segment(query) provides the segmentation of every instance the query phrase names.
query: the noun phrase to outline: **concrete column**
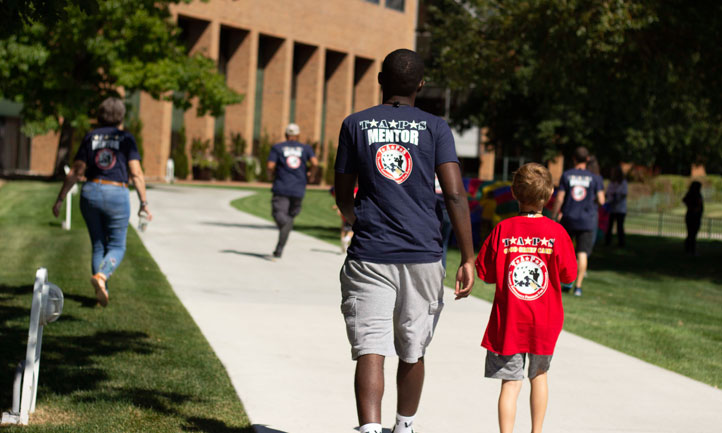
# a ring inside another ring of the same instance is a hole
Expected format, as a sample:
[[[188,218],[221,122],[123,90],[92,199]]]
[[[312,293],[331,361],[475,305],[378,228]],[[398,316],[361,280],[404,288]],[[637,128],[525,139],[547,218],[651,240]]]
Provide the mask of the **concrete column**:
[[[220,32],[220,25],[218,21],[204,21],[191,19],[187,26],[188,33],[187,38],[189,42],[189,55],[200,54],[217,61],[218,55]],[[209,140],[213,141],[214,133],[214,118],[209,115],[197,116],[197,101],[194,101],[192,107],[184,114],[184,122],[187,137],[190,144],[194,139]]]
[[[252,150],[255,97],[255,87],[258,59],[258,32],[254,31],[249,32],[238,29],[225,29],[228,31],[229,57],[226,69],[226,80],[228,87],[244,95],[242,103],[226,107],[224,129],[228,142],[232,134],[240,133],[247,142],[246,153],[250,154]]]
[[[321,143],[322,154],[321,161],[325,162],[328,154],[328,142],[332,143],[333,147],[337,145],[338,137],[340,126],[343,120],[351,111],[354,71],[354,67],[353,56],[343,53],[327,51],[326,58],[326,108],[325,131],[324,143]]]
[[[281,140],[289,120],[291,82],[292,76],[293,42],[288,39],[283,39],[264,37],[260,47],[261,51],[259,60],[263,61],[264,66],[263,92],[261,122],[261,136],[267,133],[273,143]]]
[[[380,88],[377,78],[380,66],[379,62],[372,59],[367,59],[356,57],[354,71],[354,98],[353,111],[357,112],[378,104],[378,96]]]
[[[143,159],[143,166],[146,177],[155,180],[164,178],[166,171],[166,162],[170,155],[171,141],[172,102],[154,100],[148,93],[142,92],[141,91],[139,113],[139,117],[143,125],[142,132],[142,136],[144,152]]]
[[[480,161],[478,175],[479,179],[489,181],[494,179],[495,163],[495,150],[494,146],[489,145],[488,138],[488,128],[484,127],[480,129],[480,140],[479,149]]]
[[[561,153],[547,163],[547,167],[551,173],[552,177],[553,183],[558,186],[564,170],[564,157]]]
[[[324,50],[318,47],[297,44],[294,50],[294,72],[296,76],[296,98],[295,121],[299,126],[301,131],[301,141],[308,143],[319,142],[321,135],[321,119],[323,96],[324,62],[325,56]]]

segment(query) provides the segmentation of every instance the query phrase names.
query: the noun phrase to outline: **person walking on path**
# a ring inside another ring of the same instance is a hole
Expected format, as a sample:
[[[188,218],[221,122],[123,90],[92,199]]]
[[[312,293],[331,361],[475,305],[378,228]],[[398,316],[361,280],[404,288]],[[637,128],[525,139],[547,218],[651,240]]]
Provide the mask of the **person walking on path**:
[[[133,182],[140,201],[139,217],[143,213],[149,222],[152,218],[146,197],[145,181],[140,161],[140,156],[134,136],[120,128],[125,112],[125,106],[122,100],[115,98],[107,98],[99,106],[97,117],[100,126],[86,134],[75,157],[72,169],[67,175],[52,209],[54,215],[58,217],[62,203],[68,192],[76,182],[86,179],[80,194],[80,208],[86,223],[92,244],[91,283],[95,290],[97,300],[102,307],[107,306],[109,299],[107,281],[120,264],[125,254],[127,229],[130,215],[130,203],[128,185],[129,178]]]
[[[292,123],[287,126],[285,133],[286,141],[276,144],[271,148],[267,163],[268,174],[273,178],[272,194],[272,215],[279,230],[278,242],[273,253],[273,258],[281,258],[286,243],[293,226],[293,220],[301,212],[302,202],[305,195],[306,186],[308,177],[318,165],[318,161],[311,146],[299,142],[300,129],[297,124]],[[311,167],[306,167],[310,161]]]
[[[577,272],[574,248],[567,233],[561,225],[542,216],[542,210],[554,191],[551,173],[539,163],[524,164],[515,174],[512,183],[512,195],[519,201],[520,215],[507,219],[498,224],[487,238],[476,260],[477,275],[487,283],[496,283],[496,289],[490,317],[481,345],[487,349],[485,376],[502,380],[498,406],[500,433],[513,433],[518,396],[524,376],[524,369],[528,355],[528,375],[531,385],[531,401],[532,433],[541,433],[548,400],[547,374],[557,341],[562,329],[564,315],[560,282],[573,282]]]
[[[582,286],[588,263],[588,256],[592,250],[594,238],[597,228],[594,224],[597,220],[598,206],[603,206],[605,201],[603,184],[599,184],[599,179],[586,169],[589,156],[588,150],[584,147],[578,147],[575,151],[573,157],[574,167],[564,172],[560,181],[559,190],[554,205],[554,216],[568,232],[571,238],[576,239],[576,247],[578,267],[578,271],[574,289],[574,295],[582,296]],[[571,290],[571,286],[564,286],[562,291],[567,292]]]
[[[340,275],[342,298],[341,307],[345,320],[352,357],[356,362],[355,391],[360,433],[381,433],[381,403],[384,391],[384,357],[398,355],[396,433],[411,433],[424,382],[424,356],[443,307],[443,282],[445,270],[442,264],[441,215],[434,189],[434,174],[438,175],[462,257],[456,276],[455,299],[468,296],[474,283],[473,264],[474,260],[469,211],[451,130],[444,120],[414,107],[416,95],[423,85],[423,62],[415,51],[401,49],[392,52],[384,60],[378,78],[383,94],[383,103],[347,117],[342,123],[335,166],[336,203],[346,219],[353,224],[354,236]],[[359,189],[355,201],[352,194],[358,178]]]
[[[606,190],[606,199],[608,206],[610,215],[606,235],[606,245],[609,246],[612,241],[612,235],[613,227],[616,221],[617,228],[618,246],[623,248],[626,244],[624,228],[624,222],[627,211],[627,205],[628,185],[623,173],[621,166],[616,166],[612,169],[610,181]]]
[[[683,201],[687,207],[687,211],[685,217],[685,221],[687,229],[687,237],[685,241],[685,252],[693,255],[697,255],[696,244],[696,238],[701,225],[702,214],[704,210],[703,199],[701,192],[701,183],[698,181],[693,181],[683,199]]]

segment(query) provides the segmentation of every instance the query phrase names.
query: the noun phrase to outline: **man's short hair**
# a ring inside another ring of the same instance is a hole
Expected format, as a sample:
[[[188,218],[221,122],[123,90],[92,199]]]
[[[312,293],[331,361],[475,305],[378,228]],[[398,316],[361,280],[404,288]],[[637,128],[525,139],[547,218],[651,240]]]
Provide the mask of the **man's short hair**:
[[[549,200],[553,191],[553,183],[551,174],[547,168],[540,164],[536,163],[527,163],[520,167],[514,174],[511,187],[514,195],[520,204],[538,206],[544,206]]]
[[[121,99],[113,97],[109,97],[102,101],[98,109],[97,115],[97,119],[100,124],[104,126],[117,126],[121,124],[125,115],[125,105]]]
[[[574,154],[573,153],[573,158],[577,163],[586,162],[588,161],[590,154],[587,148],[582,146],[576,148]]]
[[[416,52],[406,49],[397,49],[386,56],[382,65],[382,86],[385,92],[390,95],[409,96],[415,92],[423,78],[424,68],[423,62],[421,58]]]

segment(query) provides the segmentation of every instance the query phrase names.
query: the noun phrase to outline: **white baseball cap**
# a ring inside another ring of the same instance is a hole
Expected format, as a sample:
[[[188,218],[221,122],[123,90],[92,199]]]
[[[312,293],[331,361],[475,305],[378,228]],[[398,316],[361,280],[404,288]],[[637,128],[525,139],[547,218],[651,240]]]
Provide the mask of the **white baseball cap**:
[[[300,135],[300,128],[297,124],[293,123],[290,123],[286,128],[285,133],[290,136]]]

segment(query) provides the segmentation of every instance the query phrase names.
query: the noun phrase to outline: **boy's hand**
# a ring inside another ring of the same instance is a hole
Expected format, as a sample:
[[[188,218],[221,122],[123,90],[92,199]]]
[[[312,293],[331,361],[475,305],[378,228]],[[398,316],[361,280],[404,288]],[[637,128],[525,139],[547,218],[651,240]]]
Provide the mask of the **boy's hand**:
[[[457,272],[455,288],[455,300],[467,297],[471,292],[474,282],[474,266],[473,262],[466,262],[461,264]]]

